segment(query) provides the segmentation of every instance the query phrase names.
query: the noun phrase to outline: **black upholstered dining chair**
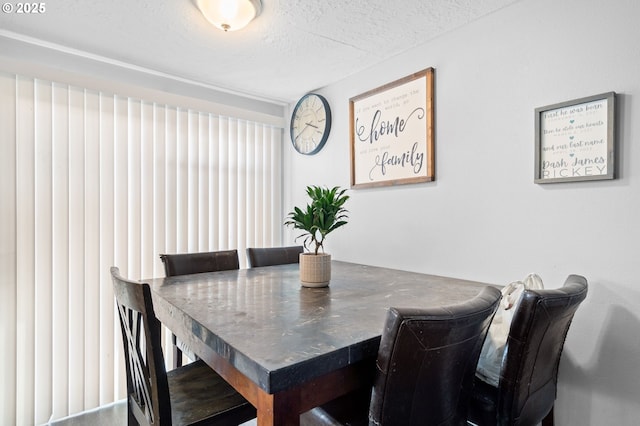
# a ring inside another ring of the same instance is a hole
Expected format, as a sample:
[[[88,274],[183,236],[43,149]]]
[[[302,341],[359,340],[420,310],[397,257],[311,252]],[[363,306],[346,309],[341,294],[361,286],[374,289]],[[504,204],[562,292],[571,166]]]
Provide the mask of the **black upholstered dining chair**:
[[[205,425],[237,425],[256,417],[256,410],[223,379],[202,361],[196,361],[185,366],[166,372],[163,353],[162,354],[160,323],[154,312],[150,288],[148,284],[128,280],[122,277],[117,267],[112,267],[111,272],[115,298],[121,326],[126,368],[128,421],[128,425],[188,425],[192,424]]]
[[[257,248],[247,248],[247,254],[249,265],[249,267],[256,267],[286,264],[299,263],[299,254],[304,252],[303,246],[289,246],[287,247]]]
[[[491,425],[517,425],[524,426],[542,424],[546,426],[553,426],[553,411],[557,390],[558,369],[566,336],[575,313],[579,306],[586,297],[588,289],[587,280],[582,276],[570,275],[560,289],[525,290],[512,320],[500,371],[500,376],[497,388],[476,378],[469,413],[469,422],[480,426]]]
[[[220,251],[176,254],[161,254],[160,257],[164,265],[165,273],[167,277],[200,273],[239,269],[239,261],[237,249]],[[173,352],[173,364],[174,368],[182,365],[182,353],[192,360],[198,359],[193,352],[184,342],[172,334]]]
[[[239,261],[237,249],[220,251],[174,254],[161,254],[160,256],[165,268],[165,273],[167,277],[181,275],[239,269]]]
[[[467,410],[477,363],[485,337],[501,296],[500,291],[493,287],[485,287],[476,297],[465,303],[441,307],[422,309],[390,308],[386,319],[376,362],[376,374],[370,398],[363,392],[348,395],[321,407],[315,408],[301,415],[301,425],[324,425],[328,424],[405,426],[412,425],[466,425]]]

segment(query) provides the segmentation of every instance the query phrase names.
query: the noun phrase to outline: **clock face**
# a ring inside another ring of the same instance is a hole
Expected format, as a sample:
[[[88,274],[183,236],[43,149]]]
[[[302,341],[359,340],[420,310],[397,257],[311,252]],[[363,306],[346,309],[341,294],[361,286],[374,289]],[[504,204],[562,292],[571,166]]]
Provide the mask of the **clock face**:
[[[304,96],[299,100],[294,109],[292,116],[290,128],[290,132],[292,143],[296,150],[301,153],[310,155],[318,152],[324,145],[328,137],[331,126],[331,114],[329,105],[325,98],[320,95],[311,93]]]

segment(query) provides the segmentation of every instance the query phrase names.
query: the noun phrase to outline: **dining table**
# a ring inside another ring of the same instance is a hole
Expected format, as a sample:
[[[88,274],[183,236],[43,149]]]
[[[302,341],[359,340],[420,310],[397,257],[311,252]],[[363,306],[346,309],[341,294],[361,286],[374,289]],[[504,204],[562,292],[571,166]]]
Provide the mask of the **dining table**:
[[[258,426],[299,424],[301,413],[339,397],[372,384],[375,373],[375,360],[389,307],[423,308],[462,303],[475,297],[487,283],[333,260],[330,286],[322,288],[301,287],[298,264],[290,264],[160,278],[144,280],[150,284],[156,317],[251,403],[256,407]]]

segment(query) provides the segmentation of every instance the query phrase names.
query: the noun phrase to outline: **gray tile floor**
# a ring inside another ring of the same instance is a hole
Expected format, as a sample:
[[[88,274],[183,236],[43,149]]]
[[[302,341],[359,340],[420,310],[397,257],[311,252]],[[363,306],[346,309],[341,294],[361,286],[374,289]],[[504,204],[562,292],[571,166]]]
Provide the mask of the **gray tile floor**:
[[[47,425],[52,426],[83,426],[87,425],[94,426],[112,426],[127,425],[127,412],[126,401],[123,400],[118,402],[57,421],[52,422]],[[245,426],[254,426],[257,424],[255,420],[242,424]]]
[[[127,425],[127,412],[126,401],[123,400],[118,402],[79,414],[57,421],[49,423],[50,426],[82,426],[86,425],[101,426]]]

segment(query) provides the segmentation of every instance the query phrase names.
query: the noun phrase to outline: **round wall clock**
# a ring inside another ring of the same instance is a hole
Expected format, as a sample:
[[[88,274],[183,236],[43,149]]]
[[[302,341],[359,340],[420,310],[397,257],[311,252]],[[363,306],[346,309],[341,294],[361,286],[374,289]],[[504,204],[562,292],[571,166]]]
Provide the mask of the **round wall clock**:
[[[290,134],[293,146],[300,153],[309,155],[316,154],[324,145],[329,135],[331,126],[331,112],[327,100],[322,96],[314,93],[310,93],[303,96],[297,103],[292,114],[290,128]]]

